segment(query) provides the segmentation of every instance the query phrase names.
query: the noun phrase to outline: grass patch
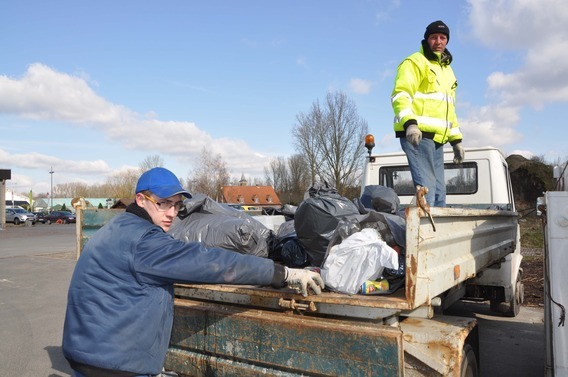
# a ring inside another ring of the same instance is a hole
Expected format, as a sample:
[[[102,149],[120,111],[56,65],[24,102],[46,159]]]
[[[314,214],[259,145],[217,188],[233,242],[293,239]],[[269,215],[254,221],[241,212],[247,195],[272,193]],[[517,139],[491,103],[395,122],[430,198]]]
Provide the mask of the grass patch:
[[[544,231],[543,231],[541,218],[534,216],[529,216],[525,217],[520,220],[521,244],[523,248],[543,248],[544,244]]]

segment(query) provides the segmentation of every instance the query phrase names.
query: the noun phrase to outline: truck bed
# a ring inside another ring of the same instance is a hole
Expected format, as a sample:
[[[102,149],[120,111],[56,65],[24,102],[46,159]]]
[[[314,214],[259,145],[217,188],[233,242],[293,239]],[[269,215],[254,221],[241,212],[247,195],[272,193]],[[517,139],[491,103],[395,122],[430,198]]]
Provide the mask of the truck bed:
[[[190,299],[274,310],[291,310],[328,315],[373,319],[384,318],[398,313],[426,317],[432,317],[431,303],[434,298],[474,277],[490,265],[497,263],[508,254],[514,252],[517,240],[517,213],[508,211],[451,208],[432,208],[431,213],[436,228],[435,232],[429,219],[419,207],[408,207],[406,211],[406,281],[404,287],[389,295],[353,295],[331,292],[324,292],[320,295],[312,295],[305,298],[290,289],[275,289],[251,286],[207,285],[200,284],[176,286],[176,296],[180,299]]]

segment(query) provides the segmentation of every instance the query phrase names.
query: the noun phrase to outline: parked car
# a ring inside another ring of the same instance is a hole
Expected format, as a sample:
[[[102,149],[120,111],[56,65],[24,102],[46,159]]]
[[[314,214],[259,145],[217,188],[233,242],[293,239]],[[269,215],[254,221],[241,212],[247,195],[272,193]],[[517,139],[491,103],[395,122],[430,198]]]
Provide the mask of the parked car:
[[[35,221],[38,222],[42,222],[40,223],[45,224],[46,222],[46,217],[45,219],[46,214],[43,212],[32,212],[35,216]]]
[[[226,206],[240,211],[244,211],[244,209],[242,205],[238,204],[224,204],[224,203],[221,205],[226,205]]]
[[[18,226],[20,223],[24,223],[27,221],[31,221],[34,225],[36,221],[35,215],[21,208],[6,208],[6,222],[11,222]]]
[[[69,223],[75,223],[76,221],[76,217],[74,213],[63,211],[53,211],[45,216],[45,219],[48,224],[54,223],[58,223],[57,222],[66,224]]]

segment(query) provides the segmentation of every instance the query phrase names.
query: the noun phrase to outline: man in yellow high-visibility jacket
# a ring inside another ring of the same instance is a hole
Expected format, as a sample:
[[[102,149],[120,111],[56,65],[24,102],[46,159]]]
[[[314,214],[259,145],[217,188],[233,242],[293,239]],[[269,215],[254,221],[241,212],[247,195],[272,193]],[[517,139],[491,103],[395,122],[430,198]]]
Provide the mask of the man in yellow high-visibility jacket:
[[[414,185],[426,186],[429,191],[426,195],[426,201],[431,206],[445,206],[446,196],[444,173],[443,147],[448,141],[452,145],[454,153],[454,163],[462,163],[464,158],[464,150],[462,146],[462,136],[455,111],[455,93],[457,86],[457,81],[450,65],[452,56],[446,47],[450,37],[449,27],[441,21],[436,21],[427,26],[420,51],[409,56],[399,65],[391,100],[395,115],[394,126],[396,137],[400,139],[401,146],[407,157]]]

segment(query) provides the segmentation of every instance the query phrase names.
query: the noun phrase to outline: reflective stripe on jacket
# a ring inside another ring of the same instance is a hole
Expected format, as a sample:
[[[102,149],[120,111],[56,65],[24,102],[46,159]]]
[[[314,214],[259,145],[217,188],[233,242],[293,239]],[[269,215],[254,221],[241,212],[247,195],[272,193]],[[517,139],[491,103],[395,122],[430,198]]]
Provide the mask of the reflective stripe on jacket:
[[[455,111],[455,94],[457,82],[451,66],[440,61],[439,54],[436,54],[438,61],[432,61],[427,59],[424,54],[423,48],[408,57],[399,65],[391,100],[395,115],[394,122],[394,129],[398,137],[403,137],[405,133],[405,124],[413,119],[425,137],[430,137],[436,142],[443,144],[449,142],[461,140],[462,136]]]

